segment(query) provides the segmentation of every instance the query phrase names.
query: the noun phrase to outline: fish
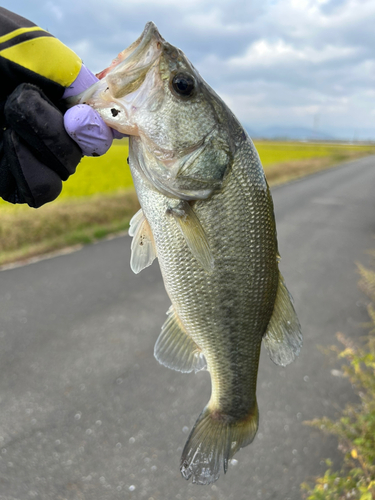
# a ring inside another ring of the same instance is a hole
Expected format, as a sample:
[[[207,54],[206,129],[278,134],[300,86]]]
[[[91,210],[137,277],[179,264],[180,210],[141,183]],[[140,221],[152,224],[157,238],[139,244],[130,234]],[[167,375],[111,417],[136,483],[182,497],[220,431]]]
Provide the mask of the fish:
[[[130,221],[131,249],[131,268],[137,274],[158,259],[164,283],[171,305],[155,346],[154,355],[163,366],[185,373],[209,370],[212,388],[210,399],[195,423],[183,450],[180,465],[183,477],[201,485],[211,484],[227,471],[232,458],[239,450],[252,442],[257,432],[259,417],[256,392],[259,359],[262,340],[275,364],[286,366],[299,354],[302,343],[301,327],[295,311],[292,298],[279,271],[279,256],[273,202],[260,159],[252,141],[238,120],[223,101],[204,80],[182,51],[165,41],[151,21],[137,40],[117,57],[108,69],[103,71],[98,82],[69,103],[85,103],[96,109],[109,126],[129,136],[129,164],[141,208]]]

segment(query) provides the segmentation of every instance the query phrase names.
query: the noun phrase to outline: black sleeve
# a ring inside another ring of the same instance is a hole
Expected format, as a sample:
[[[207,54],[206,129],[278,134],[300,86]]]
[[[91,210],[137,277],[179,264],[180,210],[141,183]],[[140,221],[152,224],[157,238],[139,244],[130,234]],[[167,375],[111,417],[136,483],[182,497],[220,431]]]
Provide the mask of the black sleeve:
[[[34,41],[35,51],[39,50],[35,43],[38,38],[37,44],[42,44],[46,43],[46,38],[55,38],[50,33],[40,28],[30,21],[4,8],[0,7],[0,73],[1,77],[0,94],[0,102],[4,102],[9,94],[20,84],[24,82],[31,83],[40,87],[53,102],[59,101],[64,93],[65,87],[55,79],[48,78],[39,73],[37,67],[34,68],[31,60],[28,65],[30,67],[25,66],[23,57],[22,50],[17,52],[16,48],[22,43]]]
[[[79,73],[82,62],[76,54],[49,33],[28,20],[0,7],[0,197],[12,203],[26,203],[36,208],[56,198],[62,189],[62,180],[66,180],[74,171],[82,156],[81,150],[65,131],[63,123],[63,114],[65,107],[62,98],[64,91],[75,79]]]

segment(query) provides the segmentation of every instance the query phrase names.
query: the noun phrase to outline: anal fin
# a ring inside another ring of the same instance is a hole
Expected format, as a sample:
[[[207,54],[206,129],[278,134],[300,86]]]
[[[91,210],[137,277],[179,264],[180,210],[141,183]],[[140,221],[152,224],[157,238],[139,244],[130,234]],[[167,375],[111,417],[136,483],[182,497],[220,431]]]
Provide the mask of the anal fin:
[[[186,332],[172,305],[167,313],[168,317],[164,324],[154,349],[154,356],[162,365],[180,372],[187,373],[194,371],[196,372],[206,368],[206,361],[204,356],[200,349],[194,341]]]
[[[279,283],[273,313],[267,328],[266,334],[263,338],[264,343],[273,362],[278,365],[285,366],[292,362],[299,354],[302,343],[301,327],[293,305],[293,300],[284,282],[283,276],[279,273]]]
[[[129,235],[133,237],[131,248],[131,258],[130,265],[133,272],[137,274],[145,268],[151,265],[156,256],[156,252],[155,245],[151,229],[141,208],[133,217],[130,222]]]

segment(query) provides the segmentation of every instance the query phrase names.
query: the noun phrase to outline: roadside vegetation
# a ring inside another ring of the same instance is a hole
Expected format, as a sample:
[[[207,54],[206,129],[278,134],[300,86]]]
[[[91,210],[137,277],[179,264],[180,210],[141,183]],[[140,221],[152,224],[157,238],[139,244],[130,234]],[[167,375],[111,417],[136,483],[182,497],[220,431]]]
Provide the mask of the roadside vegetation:
[[[268,181],[271,186],[284,183],[337,165],[343,162],[351,160],[375,153],[375,145],[331,144],[291,142],[255,141]]]
[[[139,208],[127,162],[128,152],[127,139],[116,142],[105,156],[97,158],[84,158],[77,169],[77,173],[64,183],[64,188],[58,200],[37,210],[24,206],[14,206],[0,200],[0,265],[57,250],[75,244],[85,244],[127,229],[131,217]],[[375,153],[375,145],[351,145],[261,141],[255,143],[271,186],[304,176],[335,165],[344,161]]]
[[[344,360],[343,372],[349,379],[358,397],[359,403],[347,406],[338,420],[334,421],[327,418],[317,419],[306,423],[320,429],[324,432],[337,437],[339,449],[343,453],[342,469],[338,471],[333,470],[331,461],[326,459],[327,469],[323,476],[316,478],[314,486],[306,483],[302,484],[303,497],[308,500],[375,500],[375,270],[360,266],[359,271],[361,276],[360,287],[368,296],[371,301],[368,310],[370,320],[369,327],[370,331],[366,343],[362,346],[356,345],[341,334],[337,335],[343,346],[343,350],[333,346],[331,350],[335,352],[339,360]]]

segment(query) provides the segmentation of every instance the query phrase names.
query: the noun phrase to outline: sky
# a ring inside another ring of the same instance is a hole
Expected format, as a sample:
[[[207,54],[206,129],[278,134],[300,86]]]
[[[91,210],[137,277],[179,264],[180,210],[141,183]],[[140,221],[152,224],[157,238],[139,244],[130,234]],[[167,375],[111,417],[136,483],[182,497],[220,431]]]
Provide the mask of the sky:
[[[375,0],[88,0],[2,0],[1,6],[26,17],[53,34],[74,50],[94,73],[108,66],[112,59],[140,35],[147,21],[153,21],[165,39],[183,51],[205,79],[225,101],[247,129],[258,134],[270,127],[304,127],[345,139],[375,139]]]

